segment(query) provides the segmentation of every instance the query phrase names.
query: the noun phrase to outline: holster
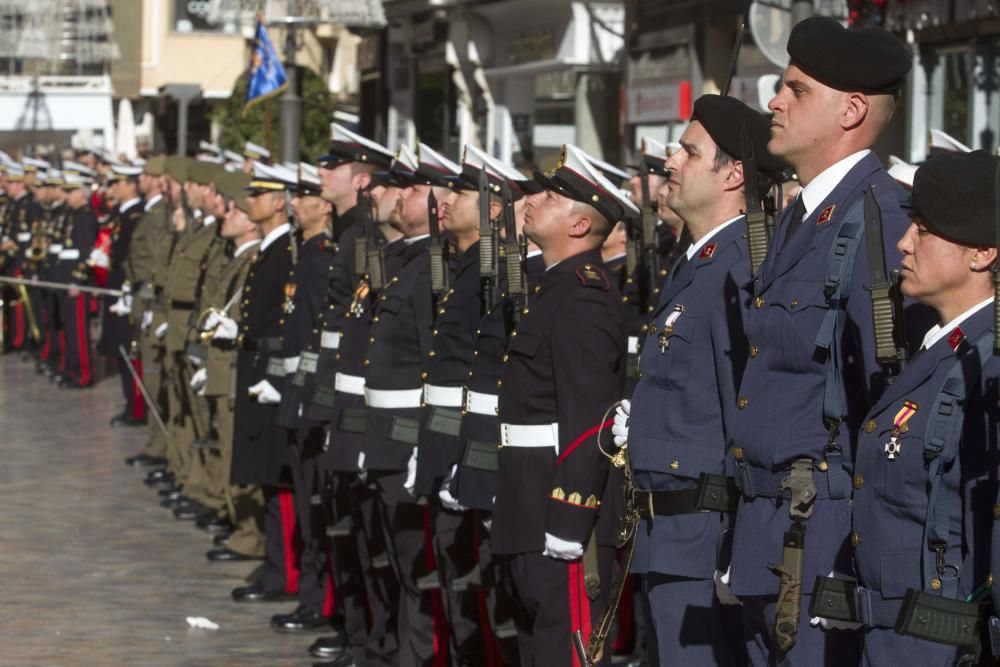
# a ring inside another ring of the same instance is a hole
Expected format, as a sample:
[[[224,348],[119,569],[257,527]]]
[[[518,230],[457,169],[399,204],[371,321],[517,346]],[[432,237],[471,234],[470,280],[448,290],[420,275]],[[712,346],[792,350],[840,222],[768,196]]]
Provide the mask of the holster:
[[[911,589],[906,592],[895,628],[898,633],[937,643],[978,649],[981,644],[981,634],[987,619],[988,605],[983,603],[969,602],[932,595],[916,589]]]
[[[817,576],[813,590],[809,608],[810,617],[822,617],[837,621],[854,622],[859,622],[855,595],[856,583],[851,581],[829,577]]]

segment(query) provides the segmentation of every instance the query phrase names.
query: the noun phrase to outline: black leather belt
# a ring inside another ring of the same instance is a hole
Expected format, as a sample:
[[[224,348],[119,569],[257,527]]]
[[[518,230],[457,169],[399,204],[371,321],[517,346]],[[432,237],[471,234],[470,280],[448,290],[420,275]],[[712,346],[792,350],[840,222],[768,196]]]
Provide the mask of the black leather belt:
[[[182,301],[170,299],[168,308],[174,310],[187,311],[191,311],[195,309],[196,305],[194,301]]]
[[[666,491],[653,491],[635,490],[635,498],[639,515],[648,518],[707,512],[735,512],[739,501],[739,492],[733,479],[724,476],[702,473],[695,488],[682,490]]]

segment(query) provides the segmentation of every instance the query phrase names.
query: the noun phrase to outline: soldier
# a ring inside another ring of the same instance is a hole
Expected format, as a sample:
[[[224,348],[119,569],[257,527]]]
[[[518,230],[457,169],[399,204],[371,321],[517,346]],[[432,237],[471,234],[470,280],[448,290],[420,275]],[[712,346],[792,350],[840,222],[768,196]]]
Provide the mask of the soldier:
[[[211,342],[206,355],[205,365],[195,373],[191,381],[192,389],[203,390],[215,413],[220,447],[219,463],[224,490],[227,515],[233,529],[224,543],[206,553],[209,561],[237,561],[262,558],[264,554],[264,499],[260,486],[241,486],[228,483],[233,449],[236,360],[235,340],[215,335],[222,315],[238,322],[240,313],[239,306],[249,270],[257,255],[261,240],[259,227],[248,217],[250,209],[246,191],[250,178],[240,173],[219,178],[218,189],[228,199],[227,210],[220,228],[220,237],[234,245],[233,257],[226,265],[216,287],[205,297],[203,312],[210,313],[201,326]]]
[[[44,239],[42,245],[46,250],[46,255],[38,272],[39,279],[49,281],[59,253],[63,249],[57,240],[61,235],[66,216],[65,203],[65,192],[61,189],[64,183],[62,170],[50,169],[47,173],[46,182],[50,189],[45,221]],[[60,342],[59,333],[61,329],[57,304],[57,294],[52,290],[41,290],[41,323],[43,327],[43,339],[39,357],[39,371],[48,378],[53,379],[60,364]]]
[[[863,197],[872,185],[889,243],[902,236],[909,219],[902,207],[904,194],[869,149],[891,118],[911,60],[903,43],[879,27],[850,32],[830,17],[814,17],[794,26],[787,48],[791,59],[780,90],[768,105],[773,113],[769,151],[790,164],[804,186],[794,205],[785,211],[754,281],[745,327],[750,354],[727,432],[732,440],[727,462],[733,466],[742,497],[735,520],[731,571],[732,589],[742,602],[750,661],[761,666],[783,660],[804,664],[848,664],[857,660],[858,634],[840,631],[829,637],[808,623],[809,594],[800,595],[803,583],[849,567],[850,487],[858,426],[880,393],[882,371],[872,343],[872,306],[865,286],[871,281],[868,253],[857,248],[865,245]],[[888,267],[898,266],[898,254],[890,253]]]
[[[511,334],[503,374],[497,382],[500,425],[499,481],[491,534],[494,553],[505,555],[517,609],[515,620],[522,663],[571,666],[575,659],[570,636],[579,631],[587,643],[592,622],[607,604],[616,535],[610,517],[598,523],[600,503],[605,498],[609,464],[598,448],[597,435],[611,424],[601,417],[622,394],[627,333],[621,297],[601,266],[600,248],[617,220],[639,213],[625,195],[605,179],[580,149],[566,145],[556,170],[535,176],[547,190],[530,201],[523,232],[541,248],[547,272],[533,290],[530,309]]]
[[[747,305],[740,289],[751,280],[744,216],[749,196],[758,201],[783,165],[766,152],[770,133],[768,119],[734,98],[706,95],[696,100],[691,122],[680,139],[681,148],[668,161],[670,191],[666,203],[679,216],[693,241],[672,270],[648,325],[641,360],[641,378],[630,403],[624,400],[615,418],[615,444],[622,445],[626,440],[636,488],[636,502],[641,517],[632,571],[643,574],[653,634],[646,639],[652,664],[735,664],[744,663],[740,615],[719,608],[712,577],[718,566],[706,553],[729,559],[725,537],[738,496],[725,480],[726,414],[735,408],[735,398],[748,353],[742,325]],[[748,194],[744,171],[751,167],[741,160],[741,133],[745,124],[754,147],[756,175],[753,194]],[[722,499],[710,508],[698,504],[699,489],[708,483],[718,487]],[[694,609],[705,616],[697,625],[683,622]]]
[[[236,340],[237,364],[233,458],[230,476],[230,484],[262,486],[265,502],[265,562],[255,582],[231,591],[236,602],[267,602],[287,600],[298,590],[294,543],[294,500],[287,483],[287,444],[275,422],[279,395],[273,383],[285,376],[280,335],[287,295],[285,288],[293,269],[291,228],[287,218],[285,191],[296,175],[285,167],[270,167],[257,163],[248,188],[249,217],[260,227],[262,240],[257,258],[250,268],[242,294],[239,322],[221,315],[214,338]]]
[[[250,141],[246,141],[244,146],[243,157],[246,158],[242,168],[248,176],[252,176],[253,172],[253,163],[256,162],[267,165],[271,163],[271,152],[263,147]]]
[[[8,199],[3,239],[0,243],[0,252],[3,258],[0,270],[5,276],[20,276],[26,252],[32,240],[32,228],[42,217],[42,208],[25,182],[28,173],[35,177],[33,168],[30,173],[21,164],[11,163],[6,170],[5,189]],[[5,311],[4,322],[8,335],[3,339],[6,348],[18,350],[24,348],[29,336],[28,325],[23,304],[17,299],[4,299],[3,307]]]
[[[143,202],[139,195],[139,177],[143,171],[141,167],[113,166],[109,191],[116,203],[111,218],[111,252],[108,258],[108,277],[104,287],[111,289],[121,289],[126,279],[125,266],[128,259],[132,237],[143,216]],[[115,360],[125,401],[123,411],[111,418],[111,424],[140,425],[145,423],[142,399],[124,360],[118,350],[119,346],[129,350],[133,339],[133,330],[128,318],[129,309],[124,308],[124,297],[120,306],[116,297],[105,296],[101,335],[97,348],[100,353]],[[98,250],[91,252],[92,257]]]
[[[913,183],[912,224],[897,245],[902,257],[900,277],[902,294],[934,309],[939,319],[924,337],[921,348],[870,410],[859,436],[855,473],[852,540],[858,585],[821,578],[814,610],[831,609],[823,592],[831,587],[852,592],[857,614],[833,615],[840,621],[857,621],[864,626],[863,664],[917,663],[928,665],[973,664],[987,647],[980,644],[992,577],[986,544],[995,530],[996,466],[998,411],[997,377],[1000,361],[994,354],[994,292],[991,273],[997,260],[995,183],[1000,159],[982,151],[934,156],[917,170]],[[837,612],[850,611],[837,604]]]

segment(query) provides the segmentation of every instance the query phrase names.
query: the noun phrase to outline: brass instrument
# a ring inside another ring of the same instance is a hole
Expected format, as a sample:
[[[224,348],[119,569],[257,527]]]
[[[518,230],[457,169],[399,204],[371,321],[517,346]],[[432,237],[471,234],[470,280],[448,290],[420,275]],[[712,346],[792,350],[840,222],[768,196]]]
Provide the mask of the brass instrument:
[[[24,309],[25,316],[28,322],[30,335],[33,341],[36,343],[40,342],[41,338],[40,330],[36,319],[32,303],[25,284],[20,284],[15,287],[18,294],[19,300]]]

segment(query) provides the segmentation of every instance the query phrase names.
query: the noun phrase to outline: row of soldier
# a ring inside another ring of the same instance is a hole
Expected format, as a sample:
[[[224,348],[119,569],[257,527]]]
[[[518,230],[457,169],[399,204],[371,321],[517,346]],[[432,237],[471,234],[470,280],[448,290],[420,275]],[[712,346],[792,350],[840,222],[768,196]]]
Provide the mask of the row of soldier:
[[[619,188],[627,174],[568,145],[554,171],[528,177],[469,145],[459,165],[425,145],[396,152],[334,124],[330,152],[315,165],[269,165],[257,146],[248,174],[228,172],[213,161],[155,157],[141,167],[113,165],[117,233],[108,256],[122,292],[105,305],[136,349],[122,372],[141,374],[152,417],[149,446],[130,464],[161,465],[146,478],[176,515],[218,533],[210,560],[265,559],[257,582],[232,591],[237,602],[299,601],[295,611],[271,619],[278,631],[337,629],[309,648],[332,665],[427,664],[447,652],[455,664],[572,665],[610,662],[609,636],[626,571],[635,574],[649,664],[883,664],[895,659],[950,665],[989,656],[991,559],[996,508],[997,394],[991,271],[996,267],[996,159],[982,152],[934,157],[916,170],[910,193],[890,177],[870,149],[892,117],[911,62],[903,44],[882,30],[849,31],[827,18],[798,23],[788,44],[791,63],[766,117],[730,97],[703,95],[673,155],[648,141],[634,203]],[[70,285],[68,315],[81,308],[88,245],[69,224],[46,251],[71,272],[41,274]],[[782,213],[769,193],[791,167],[802,187]],[[6,215],[11,257],[27,249],[18,215]],[[63,188],[69,198],[89,176],[66,167]],[[67,340],[79,332],[59,316],[52,335]],[[5,168],[8,187],[24,177],[12,162]]]

